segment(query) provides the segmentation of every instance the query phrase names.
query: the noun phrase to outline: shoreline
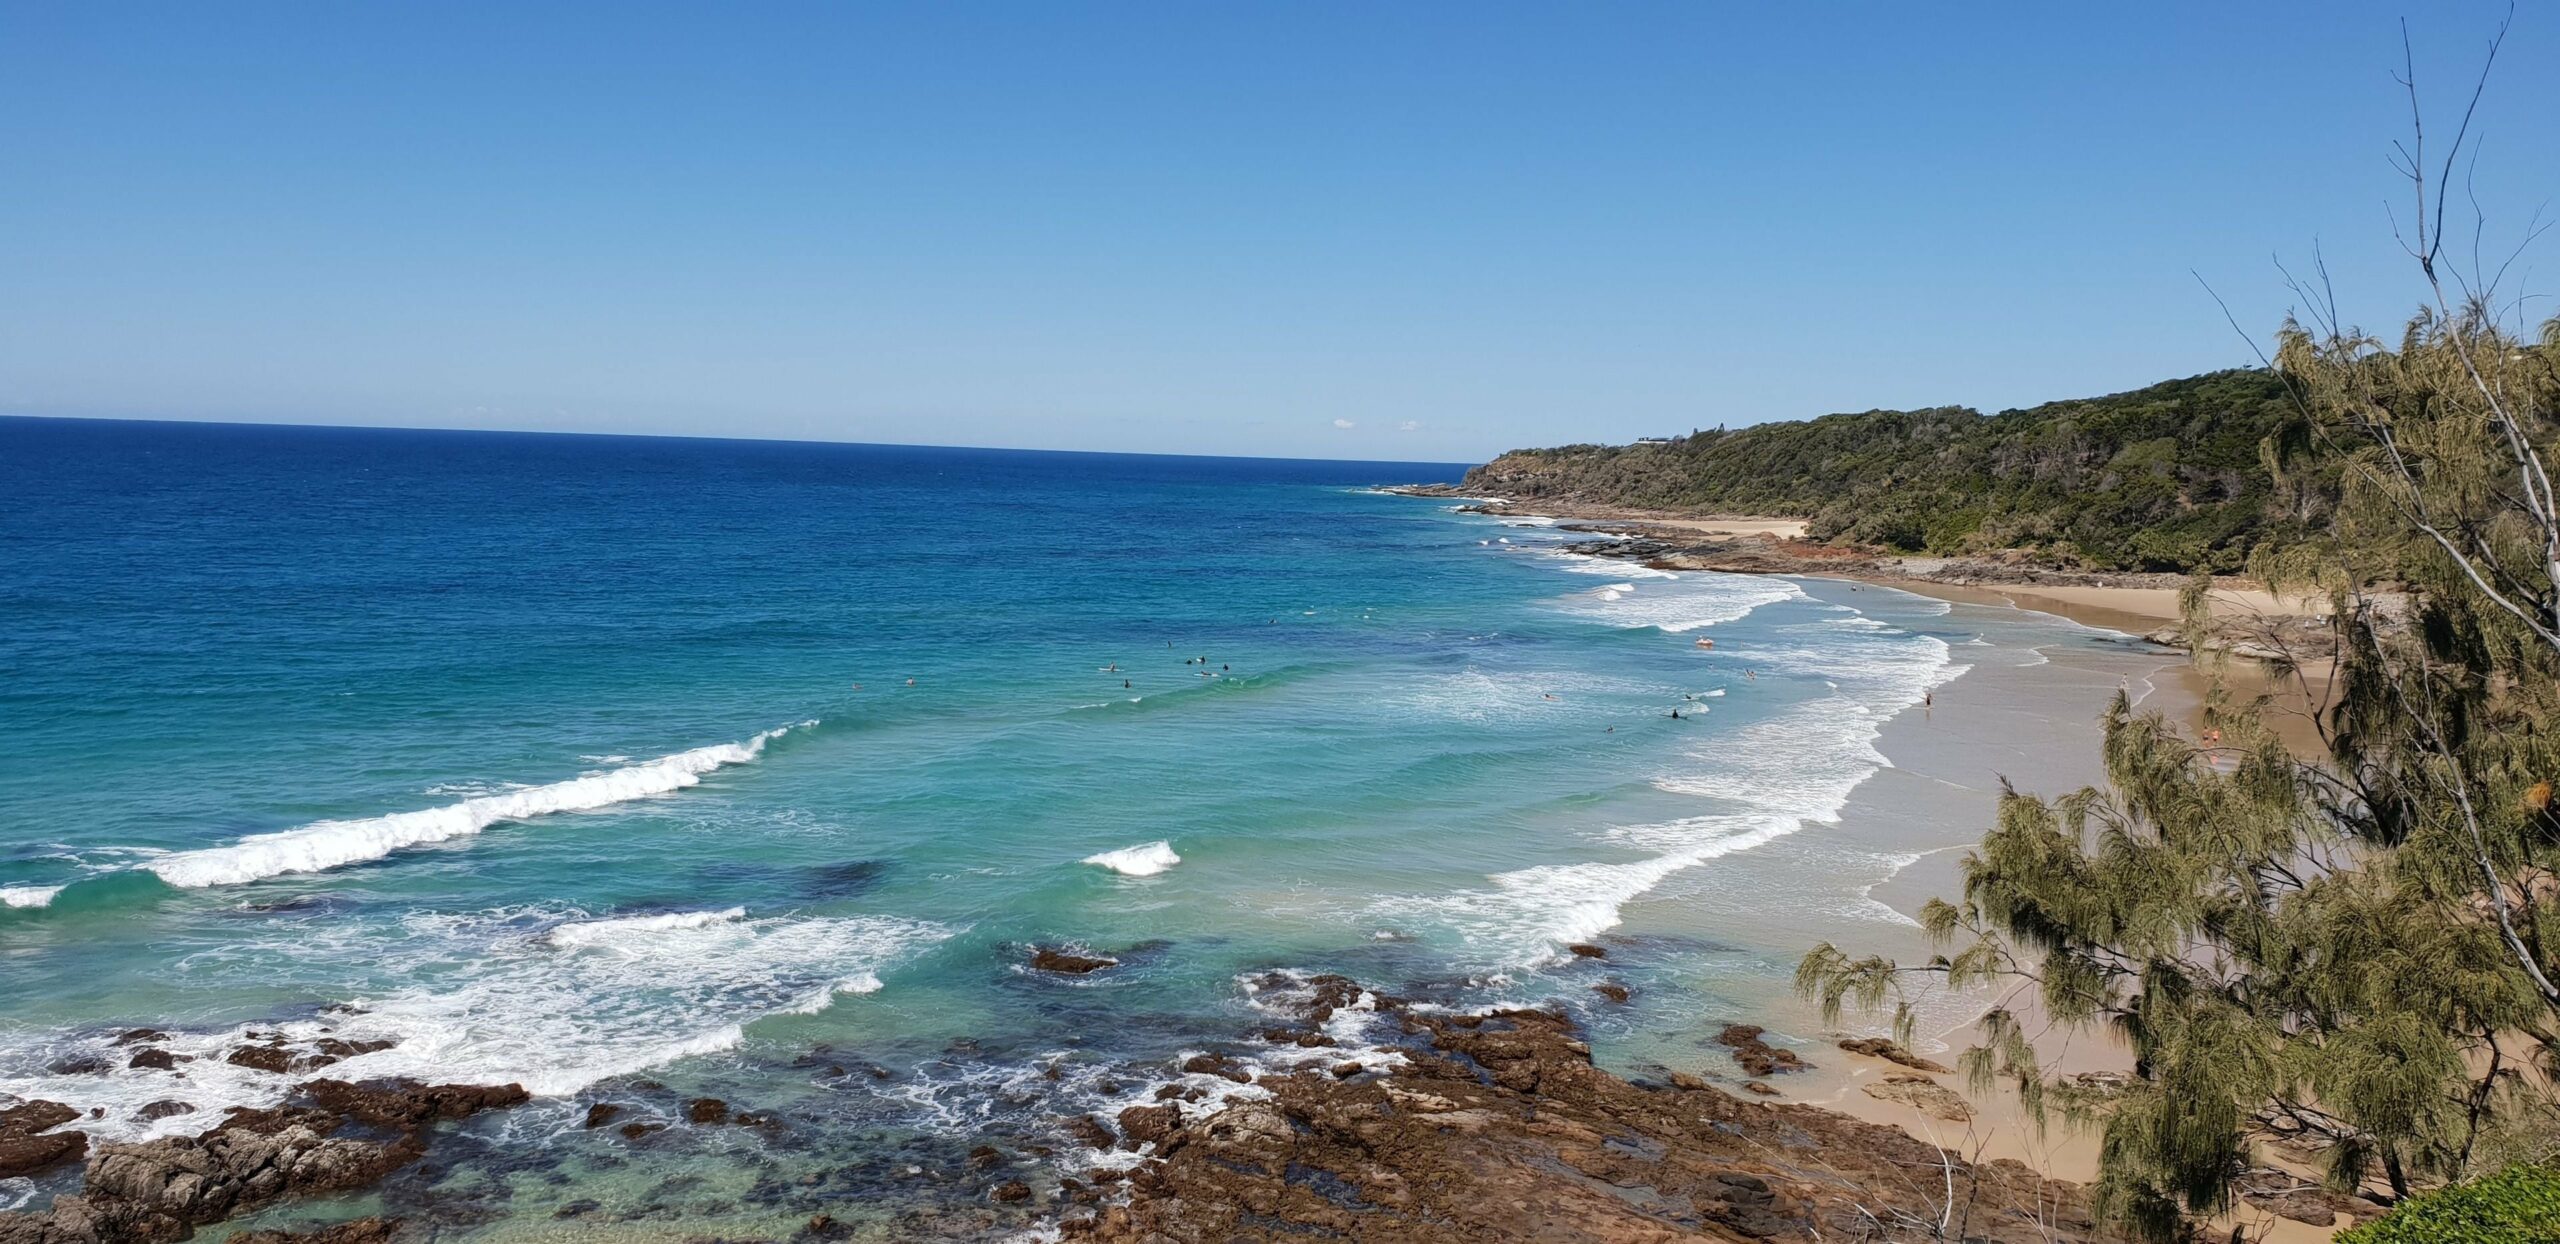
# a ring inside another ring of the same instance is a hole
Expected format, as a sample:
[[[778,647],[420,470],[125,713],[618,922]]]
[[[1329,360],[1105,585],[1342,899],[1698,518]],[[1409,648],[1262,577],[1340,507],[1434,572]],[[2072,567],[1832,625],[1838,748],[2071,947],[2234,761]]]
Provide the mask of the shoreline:
[[[1809,1041],[1802,1047],[1819,1069],[1770,1077],[1736,1073],[1732,1052],[1719,1047],[1717,1066],[1704,1076],[1673,1070],[1668,1088],[1641,1074],[1612,1075],[1590,1065],[1589,1030],[1569,1020],[1549,1032],[1535,1019],[1429,1015],[1400,1013],[1406,1039],[1421,1038],[1425,1049],[1456,1053],[1450,1063],[1484,1070],[1491,1082],[1434,1080],[1432,1075],[1371,1066],[1343,1074],[1339,1067],[1371,1053],[1345,1050],[1342,1063],[1300,1071],[1261,1071],[1258,1079],[1282,1105],[1265,1105],[1272,1098],[1245,1098],[1187,1115],[1176,1105],[1169,1116],[1140,1115],[1134,1128],[1124,1110],[1110,1154],[1137,1164],[1108,1179],[1068,1160],[1073,1150],[1049,1160],[1037,1192],[1012,1180],[990,1195],[1014,1205],[1009,1188],[1024,1187],[1025,1204],[1064,1214],[1067,1224],[1083,1218],[1099,1239],[1145,1238],[1143,1234],[1113,1234],[1138,1219],[1111,1220],[1112,1205],[1145,1204],[1167,1213],[1157,1190],[1198,1192],[1201,1185],[1182,1181],[1205,1177],[1197,1160],[1204,1155],[1268,1155],[1276,1137],[1255,1127],[1289,1108],[1304,1107],[1317,1117],[1355,1101],[1382,1100],[1408,1106],[1429,1130],[1458,1127],[1493,1145],[1545,1144],[1565,1122],[1605,1133],[1608,1120],[1624,1126],[1627,1113],[1651,1102],[1725,1115],[1738,1126],[1758,1127],[1768,1118],[1832,1145],[1814,1150],[1810,1160],[1833,1166],[1855,1166],[1877,1152],[1923,1161],[1951,1149],[1984,1181],[2014,1198],[2022,1187],[2038,1208],[2050,1197],[2058,1204],[2080,1194],[2074,1189],[2050,1190],[2053,1180],[2084,1182],[2094,1171],[2095,1139],[2083,1136],[2048,1145],[2035,1139],[2016,1112],[2014,1096],[2004,1090],[1980,1096],[1966,1091],[1960,1075],[1919,1071],[1905,1062],[1836,1048],[1834,1039],[1856,1034],[1798,1025]],[[1667,1178],[1704,1188],[1709,1217],[1754,1238],[1802,1238],[1778,1233],[1762,1237],[1736,1224],[1824,1223],[1821,1196],[1787,1183],[1780,1170],[1750,1155],[1715,1149],[1712,1138],[1675,1149],[1647,1167],[1681,1167]],[[2139,638],[2140,632],[2108,619],[2157,617],[2064,597],[2053,599],[2058,608],[2039,608],[2042,594],[2031,590],[1873,577],[1851,573],[1820,573],[1795,577],[1883,587],[1966,607],[2042,614]],[[1969,671],[1967,679],[1942,685],[1935,715],[1916,704],[1895,717],[1876,745],[1890,763],[1877,774],[1926,772],[1911,753],[1916,731],[1933,729],[1944,735],[1975,728],[1965,718],[1980,698],[1967,692],[1983,684]],[[2201,705],[2188,680],[2195,674],[2191,661],[2166,653],[2145,653],[2156,660],[2159,676],[2148,679],[2145,704],[2187,714]],[[1899,870],[1874,889],[1952,893],[1935,880],[1957,858],[1960,843],[1932,848],[1924,862]],[[1843,812],[1839,822],[1879,823],[1896,792],[1860,784],[1856,813]],[[1588,1166],[1579,1157],[1560,1159],[1582,1177],[1607,1179],[1626,1172],[1627,1157],[1605,1145]],[[1578,1204],[1565,1181],[1521,1191],[1504,1187],[1486,1191],[1518,1192],[1544,1205]],[[1522,1051],[1539,1073],[1524,1086],[1502,1082],[1504,1055]],[[1881,1167],[1867,1167],[1868,1191],[1883,1205],[1911,1191],[1888,1180]],[[1977,1123],[1972,1127],[1932,1115],[1930,1105],[1946,1100],[1942,1093],[1965,1100]],[[1936,1086],[1935,1094],[1904,1078],[1889,1101],[1865,1091],[1914,1074]],[[1481,1039],[1501,1023],[1527,1035],[1485,1046]],[[2263,1238],[2287,1242],[2326,1239],[2328,1230],[2306,1234],[2277,1233]],[[1449,1110],[1413,1106],[1416,1097],[1461,1100]],[[2000,707],[2029,714],[2057,700],[2032,700]],[[1774,1128],[1753,1142],[1783,1149],[1785,1132]],[[851,1238],[821,1226],[814,1220],[805,1238]],[[1256,1038],[1249,1028],[1233,1033],[1235,1047],[1246,1050]],[[10,1220],[18,1215],[0,1215],[0,1240],[16,1240]],[[1925,1148],[1898,1151],[1883,1129]],[[1956,1046],[1968,1024],[1934,1034]],[[2101,689],[2115,674],[2079,672]],[[1139,1139],[1142,1131],[1155,1135],[1142,1150],[1120,1142]],[[1987,770],[2002,762],[1996,756],[1979,756],[1976,765]],[[2029,669],[2023,682],[2050,681],[2051,675]],[[1751,533],[1745,538],[1765,543],[1782,539],[1768,533]],[[1711,1171],[1698,1166],[1701,1153],[1715,1153]],[[2001,724],[1992,720],[1979,729],[1996,734]],[[1721,1200],[1716,1187],[1742,1190]],[[1117,1200],[1123,1188],[1137,1189],[1130,1200]],[[1879,899],[1907,912],[1910,903]],[[1422,1132],[1413,1132],[1404,1139],[1422,1144]],[[325,1211],[336,1207],[323,1201],[310,1208]],[[1322,1206],[1299,1205],[1321,1217]],[[1728,1176],[1760,1183],[1723,1182]],[[1550,1075],[1556,1087],[1550,1092],[1543,1086]],[[1259,1039],[1276,1041],[1266,1029]],[[1910,1208],[1928,1209],[1924,1199]]]

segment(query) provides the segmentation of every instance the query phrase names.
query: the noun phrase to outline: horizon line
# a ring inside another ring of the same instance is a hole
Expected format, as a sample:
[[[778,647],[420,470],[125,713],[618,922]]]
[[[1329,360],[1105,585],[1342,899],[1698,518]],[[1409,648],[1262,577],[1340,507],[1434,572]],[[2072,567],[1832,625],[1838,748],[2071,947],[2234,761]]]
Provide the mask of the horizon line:
[[[961,445],[915,442],[835,440],[790,437],[714,436],[697,434],[296,422],[155,416],[65,415],[0,412],[0,421],[9,421],[286,429],[323,431],[388,432],[470,435],[657,440],[738,444],[819,446],[857,448],[937,450],[989,453],[1017,453],[1101,457],[1124,457],[1192,460],[1346,464],[1469,468],[1481,463],[1414,459],[1342,458],[1265,455],[1174,453],[1155,451],[1044,448],[992,445]]]

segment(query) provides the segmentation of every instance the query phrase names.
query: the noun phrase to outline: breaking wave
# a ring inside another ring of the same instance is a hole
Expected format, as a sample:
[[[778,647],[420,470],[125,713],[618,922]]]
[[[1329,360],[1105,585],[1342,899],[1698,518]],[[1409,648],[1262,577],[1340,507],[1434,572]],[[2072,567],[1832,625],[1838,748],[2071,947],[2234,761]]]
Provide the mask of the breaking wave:
[[[142,866],[173,886],[192,888],[243,883],[285,874],[316,872],[384,857],[401,849],[477,834],[491,825],[563,812],[591,810],[675,791],[698,784],[703,775],[723,767],[755,761],[769,742],[796,727],[787,726],[760,733],[742,742],[700,747],[647,762],[551,784],[475,797],[429,809],[354,820],[323,821],[291,830],[248,837],[228,846],[172,853]]]

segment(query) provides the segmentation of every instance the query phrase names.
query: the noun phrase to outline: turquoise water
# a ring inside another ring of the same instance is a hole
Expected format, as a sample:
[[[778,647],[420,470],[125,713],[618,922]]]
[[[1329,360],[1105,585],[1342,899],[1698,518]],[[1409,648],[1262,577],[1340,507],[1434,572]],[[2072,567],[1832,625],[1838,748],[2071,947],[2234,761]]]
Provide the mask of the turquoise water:
[[[455,1157],[380,1194],[468,1239],[544,1229],[576,1198],[674,1233],[978,1198],[934,1161],[986,1137],[1053,1146],[1061,1113],[1143,1101],[1174,1056],[1250,1033],[1265,972],[1331,970],[1456,1006],[1563,996],[1584,1007],[1600,971],[1639,985],[1639,1005],[1592,1015],[1602,1033],[1686,1028],[1717,1009],[1717,981],[1784,972],[1747,919],[1638,937],[1628,905],[1701,879],[1737,878],[1776,905],[1892,924],[1856,887],[1874,873],[1753,880],[1752,852],[1833,816],[1880,763],[1880,726],[1974,663],[2029,654],[1908,595],[1728,575],[1669,575],[1561,553],[1559,532],[1369,490],[1462,468],[580,437],[0,420],[0,1026],[0,1092],[95,1107],[103,1136],[200,1130],[221,1106],[275,1101],[291,1079],[219,1061],[248,1031],[395,1041],[329,1072],[525,1084],[545,1102],[469,1129]],[[637,1143],[575,1127],[586,1102],[612,1100],[649,1117],[706,1091],[782,1116],[788,1135],[672,1130]],[[125,1069],[109,1038],[135,1024],[175,1029],[176,1070]],[[1027,971],[1032,945],[1072,945],[1123,960],[1089,978]],[[1618,937],[1605,967],[1563,948]],[[165,1099],[199,1110],[147,1121],[139,1108]],[[669,1170],[707,1190],[668,1201]],[[0,1206],[58,1190],[19,1181]]]

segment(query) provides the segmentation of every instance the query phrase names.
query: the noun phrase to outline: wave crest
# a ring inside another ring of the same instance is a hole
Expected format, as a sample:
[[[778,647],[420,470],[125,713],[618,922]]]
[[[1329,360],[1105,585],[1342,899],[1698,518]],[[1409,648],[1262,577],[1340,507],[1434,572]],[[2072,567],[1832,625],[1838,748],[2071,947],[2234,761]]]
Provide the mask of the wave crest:
[[[756,761],[768,743],[793,729],[816,725],[812,721],[761,732],[744,741],[701,747],[643,763],[552,784],[467,799],[434,808],[355,820],[324,821],[290,830],[248,837],[228,846],[173,853],[142,866],[172,886],[194,888],[243,883],[283,874],[316,872],[384,857],[400,849],[474,835],[499,822],[524,820],[560,812],[592,810],[636,799],[669,793],[698,784],[703,775],[723,767]]]

